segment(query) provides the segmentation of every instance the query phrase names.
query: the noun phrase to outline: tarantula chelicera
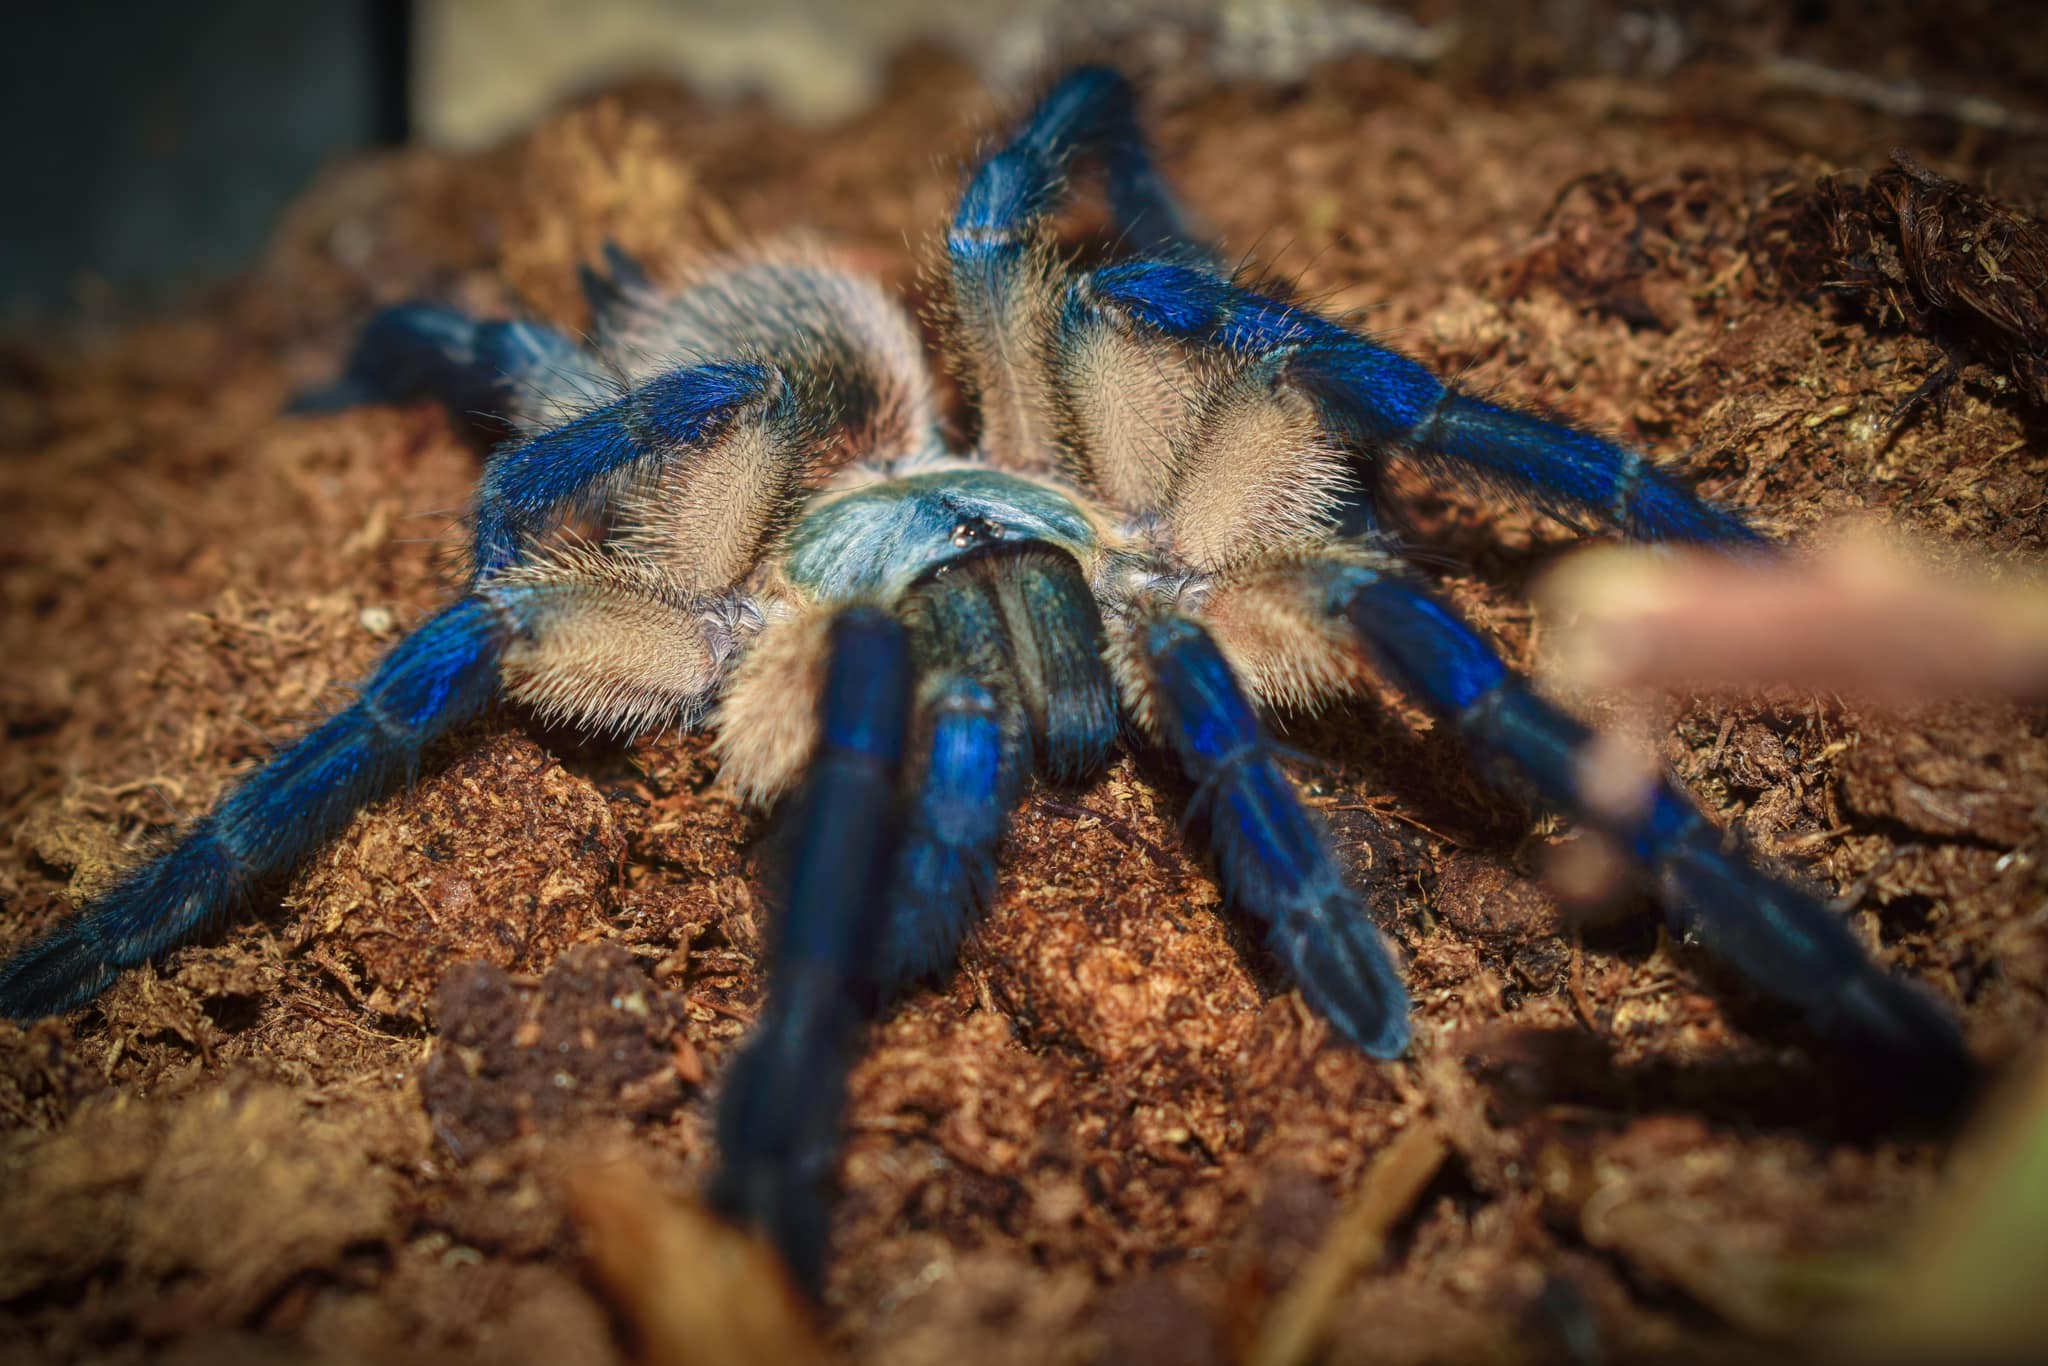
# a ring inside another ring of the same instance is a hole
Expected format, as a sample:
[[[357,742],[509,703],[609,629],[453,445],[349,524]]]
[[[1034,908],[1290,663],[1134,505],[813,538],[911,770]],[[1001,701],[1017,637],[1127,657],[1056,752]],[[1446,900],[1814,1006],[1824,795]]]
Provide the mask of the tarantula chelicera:
[[[1411,1039],[1402,973],[1284,771],[1260,712],[1325,707],[1385,678],[1434,711],[1491,774],[1598,831],[1649,874],[1674,925],[1835,1042],[1931,1088],[1953,1089],[1973,1068],[1954,1026],[1918,989],[1882,971],[1820,901],[1765,873],[1668,780],[1619,796],[1588,781],[1588,729],[1542,698],[1403,564],[1387,521],[1384,469],[1396,453],[1642,539],[1711,542],[1767,554],[1766,538],[1640,454],[1590,433],[1455,392],[1418,363],[1312,311],[1242,284],[1193,236],[1151,161],[1124,80],[1092,67],[1067,75],[971,177],[945,238],[953,350],[982,428],[974,451],[947,449],[916,329],[883,290],[815,249],[766,249],[708,263],[666,291],[617,250],[585,277],[597,324],[592,348],[536,322],[483,322],[431,304],[389,309],[366,328],[337,396],[361,402],[431,397],[508,416],[522,432],[491,459],[477,493],[468,591],[404,638],[342,710],[248,777],[176,844],[0,968],[0,1012],[20,1019],[79,1005],[127,968],[190,938],[334,834],[355,810],[411,775],[424,749],[501,696],[593,731],[710,723],[726,775],[752,800],[790,797],[788,857],[763,1019],[723,1085],[716,1204],[768,1233],[810,1285],[820,1276],[847,1068],[864,1020],[905,984],[948,968],[989,892],[1006,812],[1029,781],[1082,781],[1122,743],[1161,745],[1178,759],[1228,903],[1254,921],[1308,1003],[1359,1049],[1392,1059]],[[1084,268],[1052,231],[1072,171],[1099,173],[1121,256]]]

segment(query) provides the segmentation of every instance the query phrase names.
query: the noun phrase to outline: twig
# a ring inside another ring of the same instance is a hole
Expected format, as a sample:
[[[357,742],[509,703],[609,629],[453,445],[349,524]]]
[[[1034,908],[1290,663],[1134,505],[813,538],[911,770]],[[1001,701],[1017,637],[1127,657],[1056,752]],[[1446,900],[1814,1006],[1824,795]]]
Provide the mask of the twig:
[[[713,1012],[750,1025],[756,1022],[756,1014],[741,1007],[731,1005],[721,1001],[714,997],[708,997],[704,1002]]]
[[[1448,1146],[1433,1124],[1420,1120],[1409,1127],[1371,1164],[1356,1194],[1293,1283],[1265,1319],[1247,1362],[1249,1366],[1297,1366],[1311,1359],[1329,1333],[1339,1297],[1361,1270],[1383,1255],[1389,1233],[1420,1196],[1447,1154]]]
[[[1177,866],[1176,862],[1165,850],[1118,818],[1077,804],[1072,804],[1041,796],[1034,804],[1037,808],[1075,821],[1090,817],[1124,842],[1140,849],[1159,866],[1171,870]]]
[[[1469,842],[1447,834],[1406,813],[1397,806],[1389,804],[1384,805],[1371,803],[1342,803],[1327,807],[1331,811],[1362,811],[1398,820],[1440,841],[1451,848],[1468,849],[1473,847]]]
[[[790,1366],[826,1360],[810,1314],[768,1245],[725,1225],[706,1211],[669,1194],[635,1158],[617,1155],[571,1168],[566,1183],[571,1215],[582,1236],[585,1265],[606,1301],[635,1329],[639,1360],[649,1366]]]
[[[1597,1037],[1602,1031],[1596,1011],[1586,992],[1584,976],[1584,952],[1582,939],[1574,933],[1569,973],[1567,979],[1568,992],[1576,1013],[1584,1027]]]
[[[1800,58],[1778,56],[1766,60],[1761,71],[1765,87],[1849,100],[1899,118],[1913,118],[1934,115],[1968,126],[2032,136],[2048,133],[2048,119],[2026,111],[2012,110],[1985,97],[1930,90],[1909,79],[1888,80],[1860,72],[1832,68]]]

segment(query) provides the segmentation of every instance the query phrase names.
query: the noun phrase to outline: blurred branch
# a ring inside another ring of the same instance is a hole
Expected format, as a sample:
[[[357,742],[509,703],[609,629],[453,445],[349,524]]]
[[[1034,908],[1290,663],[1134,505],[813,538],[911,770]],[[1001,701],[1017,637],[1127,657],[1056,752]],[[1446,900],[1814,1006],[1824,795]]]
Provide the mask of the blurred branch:
[[[1907,1245],[1907,1261],[1879,1303],[1857,1345],[1881,1360],[2041,1360],[2048,1345],[2048,1229],[2048,1055],[2037,1053],[1990,1102],[1951,1163],[1945,1187]]]
[[[593,1280],[633,1329],[637,1359],[646,1366],[799,1366],[824,1360],[808,1311],[773,1252],[764,1244],[664,1190],[635,1158],[619,1154],[591,1161],[568,1174],[568,1195]]]
[[[2012,109],[1981,96],[1929,90],[1911,79],[1885,79],[1865,73],[1834,68],[1797,57],[1773,56],[1764,61],[1761,75],[1767,88],[1848,100],[1899,118],[1939,116],[1967,126],[2031,136],[2048,135],[2048,118]]]
[[[2037,574],[1981,563],[1939,572],[1903,542],[1854,527],[1810,556],[1771,560],[1737,559],[1709,551],[1605,547],[1572,556],[1538,588],[1538,601],[1554,631],[1546,667],[1568,686],[1590,689],[1663,688],[1693,692],[1787,685],[1894,703],[1961,695],[2048,696],[2048,587]]]
[[[1435,1175],[1449,1151],[1446,1140],[1433,1124],[1420,1120],[1406,1128],[1371,1162],[1355,1195],[1287,1291],[1270,1310],[1246,1359],[1253,1366],[1297,1366],[1312,1359],[1330,1334],[1341,1297],[1358,1275],[1382,1259],[1391,1230],[1407,1215]]]

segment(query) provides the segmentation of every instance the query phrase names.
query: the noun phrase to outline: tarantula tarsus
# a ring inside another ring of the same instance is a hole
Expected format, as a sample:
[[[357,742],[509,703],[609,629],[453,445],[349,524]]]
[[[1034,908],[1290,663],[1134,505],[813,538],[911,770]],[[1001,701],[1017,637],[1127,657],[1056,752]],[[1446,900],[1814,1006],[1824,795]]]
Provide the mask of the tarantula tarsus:
[[[723,1087],[716,1204],[765,1231],[813,1288],[820,1282],[846,1072],[864,1020],[905,984],[947,968],[989,894],[1004,815],[1029,780],[1074,783],[1101,768],[1121,742],[1162,745],[1178,758],[1228,902],[1255,922],[1307,1001],[1360,1049],[1390,1059],[1410,1046],[1403,975],[1287,776],[1258,714],[1351,700],[1375,674],[1408,691],[1462,738],[1490,774],[1599,831],[1650,874],[1676,926],[1836,1042],[1932,1087],[1952,1089],[1973,1067],[1954,1027],[1919,990],[1885,973],[1820,902],[1765,873],[1670,782],[1652,779],[1625,801],[1588,790],[1588,730],[1535,692],[1403,565],[1386,519],[1383,473],[1393,453],[1645,539],[1711,542],[1765,554],[1766,538],[1640,454],[1581,430],[1457,393],[1416,362],[1308,309],[1241,284],[1190,231],[1152,163],[1124,80],[1092,67],[1067,75],[972,176],[945,238],[953,349],[982,426],[976,451],[947,449],[917,331],[883,290],[816,249],[772,248],[708,263],[668,291],[617,250],[584,277],[597,323],[593,349],[536,322],[485,322],[430,304],[389,309],[368,326],[335,397],[380,402],[426,396],[506,414],[524,431],[491,459],[478,490],[468,591],[401,641],[345,708],[247,778],[175,845],[0,968],[0,1011],[18,1019],[77,1006],[126,969],[192,937],[336,832],[354,811],[411,774],[425,748],[501,696],[593,731],[712,723],[726,776],[757,802],[790,795],[789,854],[764,1016]],[[1122,258],[1083,268],[1053,236],[1071,171],[1099,172]]]

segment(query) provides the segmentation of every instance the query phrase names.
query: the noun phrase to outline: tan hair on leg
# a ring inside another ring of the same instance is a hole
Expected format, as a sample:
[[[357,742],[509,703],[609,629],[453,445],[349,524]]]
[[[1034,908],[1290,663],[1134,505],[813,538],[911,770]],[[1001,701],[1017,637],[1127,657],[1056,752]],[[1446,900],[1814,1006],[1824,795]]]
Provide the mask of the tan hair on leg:
[[[958,377],[981,416],[981,447],[991,465],[1017,472],[1043,472],[1057,463],[1051,354],[1056,311],[1069,274],[1042,231],[1012,273],[1002,299],[993,305],[979,292],[954,290],[950,313],[951,355],[958,357]]]
[[[690,593],[712,593],[732,586],[752,570],[768,541],[791,510],[792,499],[813,467],[814,447],[801,417],[778,413],[775,396],[748,411],[705,448],[671,464],[648,483],[622,493],[614,541],[622,554],[656,566]]]
[[[818,710],[830,651],[829,628],[833,613],[820,609],[806,609],[801,615],[772,624],[759,637],[733,675],[717,713],[714,749],[722,763],[721,781],[736,790],[743,801],[764,807],[796,784],[817,745]]]
[[[1197,614],[1248,691],[1262,706],[1274,710],[1313,710],[1359,692],[1376,677],[1349,632],[1331,618],[1326,607],[1327,588],[1320,568],[1356,565],[1379,567],[1384,561],[1370,553],[1331,546],[1272,557],[1227,573],[1214,583]]]
[[[605,350],[632,383],[641,383],[676,365],[712,360],[753,359],[777,366],[789,376],[800,407],[831,434],[825,440],[838,454],[832,465],[851,459],[886,465],[925,450],[935,429],[936,401],[919,334],[901,304],[846,256],[806,239],[793,238],[691,263],[671,293],[653,298],[627,325],[605,336]]]
[[[1251,364],[1215,384],[1204,398],[1203,413],[1175,468],[1168,517],[1178,552],[1194,567],[1213,572],[1289,543],[1312,544],[1320,541],[1329,510],[1351,479],[1344,455],[1329,443],[1312,401],[1283,379],[1274,363]]]
[[[1177,451],[1186,442],[1203,378],[1182,348],[1173,342],[1133,334],[1106,320],[1077,338],[1056,362],[1058,421],[1068,461],[1103,495],[1131,515],[1154,512],[1165,504],[1177,469]]]
[[[484,590],[524,587],[533,591],[525,615],[531,633],[508,644],[502,665],[505,693],[550,720],[570,721],[584,728],[629,735],[656,724],[695,725],[717,686],[731,643],[701,603],[656,569],[620,561],[589,548],[565,547],[500,575]]]

